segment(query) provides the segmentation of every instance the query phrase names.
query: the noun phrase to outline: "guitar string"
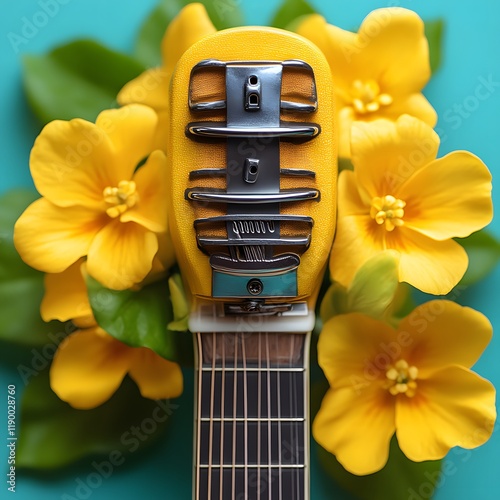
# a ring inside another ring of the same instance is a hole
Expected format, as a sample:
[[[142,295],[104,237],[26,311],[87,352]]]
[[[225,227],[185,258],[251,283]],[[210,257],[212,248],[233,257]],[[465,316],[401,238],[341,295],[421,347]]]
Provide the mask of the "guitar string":
[[[220,466],[219,480],[220,498],[223,499],[223,487],[224,483],[223,479],[224,451],[224,444],[225,410],[225,369],[226,365],[225,354],[225,341],[226,337],[222,336],[222,360],[221,383],[221,409],[220,414],[221,418],[220,425],[220,443],[219,462]]]
[[[201,471],[201,414],[202,402],[203,380],[203,373],[202,369],[199,369],[198,378],[198,385],[199,389],[197,402],[198,406],[197,438],[197,463],[198,469],[197,476],[196,493],[198,498],[200,497],[200,493]],[[203,357],[202,338],[201,333],[197,333],[198,347],[198,359],[201,366],[203,365]]]
[[[236,433],[237,391],[237,378],[238,370],[237,372],[238,362],[238,335],[236,332],[234,335],[234,344],[235,348],[234,353],[234,359],[233,366],[234,364],[233,389],[233,409],[232,448],[232,498],[235,498],[236,482]]]
[[[308,390],[307,385],[308,381],[306,368],[308,361],[306,358],[306,350],[305,345],[308,338],[307,335],[303,335],[297,339],[299,339],[299,345],[297,350],[300,354],[300,365],[304,370],[301,375],[294,375],[295,384],[298,376],[302,377],[302,395],[298,394],[297,389],[295,389],[296,407],[295,416],[298,416],[298,402],[302,400],[302,416],[304,419],[302,424],[302,428],[304,433],[303,440],[299,443],[299,425],[296,429],[297,433],[297,443],[295,451],[297,455],[297,463],[299,463],[300,451],[301,445],[303,450],[302,461],[305,466],[306,462],[306,437],[308,433],[307,428],[309,424],[309,419],[306,419],[307,413],[306,405],[307,403],[305,395]],[[300,478],[302,473],[304,480],[304,484],[302,487],[302,491],[304,491],[305,485],[305,467],[301,473],[298,469],[296,481],[297,481],[297,490],[300,498]]]
[[[216,342],[216,334],[214,331],[212,334],[212,367],[210,389],[211,398],[210,403],[210,411],[209,434],[209,449],[208,482],[208,500],[211,500],[212,496],[212,475],[213,453],[213,445],[214,405],[215,377],[215,364]]]
[[[262,360],[261,343],[261,339],[262,335],[258,332],[258,365],[259,369],[258,374],[258,386],[257,393],[258,391],[257,414],[258,419],[257,428],[257,466],[258,464],[257,473],[257,500],[261,500],[261,473],[260,469],[261,461],[261,426],[262,424],[260,420],[261,418],[261,378]]]
[[[266,372],[267,380],[267,393],[268,427],[268,475],[267,479],[268,495],[268,500],[272,500],[271,495],[271,447],[271,413],[270,376],[271,371],[270,368],[269,340],[268,332],[266,332],[266,358],[267,374]]]
[[[290,379],[289,390],[289,396],[291,415],[293,417],[297,417],[295,403],[294,393],[296,389],[295,386],[295,379],[292,372],[290,370],[289,375]],[[293,358],[295,339],[295,335],[292,334],[289,340],[290,351],[289,356],[289,368],[293,368]],[[292,479],[291,486],[292,500],[296,500],[295,487],[295,483]],[[290,433],[292,437],[292,439],[296,437],[294,433]],[[293,456],[291,458],[291,463],[294,463]],[[293,429],[295,430],[295,425],[291,424]]]
[[[278,478],[279,496],[279,500],[282,500],[282,444],[281,419],[281,374],[278,370],[277,375],[277,396],[278,416],[278,420],[277,424],[278,428],[278,454],[279,474]],[[275,335],[276,353],[278,361],[279,361],[278,353],[280,353],[279,346],[279,335]]]
[[[243,334],[241,339],[242,343],[243,372],[243,377],[244,415],[244,467],[244,474],[245,472],[244,480],[244,484],[245,494],[244,498],[248,498],[248,431],[248,406],[247,377],[246,367],[247,367],[246,353],[245,342],[245,335]]]

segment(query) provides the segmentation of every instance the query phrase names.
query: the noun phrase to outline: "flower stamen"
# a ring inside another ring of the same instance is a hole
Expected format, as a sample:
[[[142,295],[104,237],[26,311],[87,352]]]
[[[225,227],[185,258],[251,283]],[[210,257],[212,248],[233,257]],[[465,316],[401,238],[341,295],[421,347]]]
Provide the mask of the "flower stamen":
[[[135,205],[139,201],[139,196],[136,190],[136,182],[123,180],[119,182],[118,187],[106,187],[103,191],[103,197],[105,202],[111,206],[106,211],[107,215],[112,218],[116,218]]]
[[[387,388],[392,395],[395,396],[399,394],[404,394],[408,397],[412,397],[416,394],[417,384],[416,380],[418,376],[418,369],[414,366],[410,366],[406,360],[400,359],[395,364],[390,366],[386,373],[387,383]]]
[[[372,113],[377,111],[381,108],[379,107],[391,105],[393,101],[392,95],[385,93],[380,93],[380,87],[376,81],[372,79],[365,81],[357,79],[352,84],[351,89],[352,105],[357,113],[362,114]]]
[[[404,223],[403,219],[404,215],[404,208],[407,204],[405,202],[390,195],[386,195],[382,197],[374,197],[371,204],[370,215],[379,225],[385,224],[385,229],[388,231],[393,231],[397,227],[402,226]]]

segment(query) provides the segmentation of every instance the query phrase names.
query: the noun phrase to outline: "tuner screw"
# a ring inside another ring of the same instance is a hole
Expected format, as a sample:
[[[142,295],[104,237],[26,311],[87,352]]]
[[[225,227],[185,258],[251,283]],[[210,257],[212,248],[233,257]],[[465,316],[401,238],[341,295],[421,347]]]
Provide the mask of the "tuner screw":
[[[254,295],[258,295],[262,293],[264,287],[262,281],[258,279],[251,279],[247,284],[247,289],[250,294]]]

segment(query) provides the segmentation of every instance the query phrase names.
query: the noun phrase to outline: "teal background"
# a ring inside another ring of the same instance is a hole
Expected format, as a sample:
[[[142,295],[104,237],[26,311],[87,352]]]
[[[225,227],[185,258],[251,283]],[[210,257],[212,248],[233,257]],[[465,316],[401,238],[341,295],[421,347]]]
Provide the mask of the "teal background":
[[[500,175],[499,126],[500,98],[500,4],[495,0],[386,1],[374,0],[309,0],[331,22],[349,30],[357,27],[369,11],[375,8],[398,5],[416,10],[424,19],[445,17],[444,64],[424,92],[438,112],[440,119],[437,128],[442,138],[441,155],[456,149],[467,149],[481,157],[492,171],[495,179]],[[41,8],[38,0],[20,0],[16,2],[3,2],[0,8],[0,144],[1,160],[0,193],[14,187],[31,185],[28,167],[29,150],[40,128],[28,108],[22,92],[20,58],[23,53],[42,53],[61,43],[80,37],[93,37],[118,50],[131,51],[138,27],[155,4],[156,0],[65,0],[58,13],[16,53],[7,38],[10,32],[20,34],[24,17],[31,19]],[[188,377],[186,393],[177,402],[179,406],[172,418],[172,431],[158,444],[139,456],[133,456],[91,493],[91,500],[125,499],[182,500],[190,498],[191,459],[192,443],[188,438],[192,423],[192,378]],[[500,491],[500,433],[496,432],[485,446],[470,452],[450,451],[448,465],[436,495],[437,500],[497,499]],[[77,478],[84,480],[90,472],[92,459],[88,459],[60,475],[23,475],[18,470],[17,493],[13,496],[19,500],[48,500],[64,498],[64,493],[76,497]],[[462,292],[457,301],[480,310],[489,317],[497,331],[500,324],[499,295],[500,271],[499,267],[481,283]],[[14,383],[21,389],[22,383],[13,364],[9,364],[4,352],[0,357],[0,470],[5,471],[6,457],[3,403],[7,384]],[[278,5],[278,0],[218,0],[225,5],[241,4],[248,24],[267,24]],[[497,334],[476,367],[477,371],[500,387],[500,341]],[[346,499],[344,494],[336,490],[318,474],[313,448],[311,500]],[[488,98],[482,101],[474,101],[474,93],[482,78],[495,82]],[[489,229],[500,238],[500,222],[497,215]],[[3,478],[0,482],[0,498],[9,498]],[[419,492],[420,498],[429,498],[425,487]],[[499,195],[494,189],[494,204],[499,207]]]

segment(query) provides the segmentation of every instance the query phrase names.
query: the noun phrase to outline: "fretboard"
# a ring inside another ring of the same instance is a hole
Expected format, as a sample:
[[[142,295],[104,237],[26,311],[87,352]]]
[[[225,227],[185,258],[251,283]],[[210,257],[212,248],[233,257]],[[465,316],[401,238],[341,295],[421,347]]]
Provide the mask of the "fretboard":
[[[195,495],[196,500],[307,500],[308,476],[306,469],[308,458],[308,385],[307,364],[308,334],[274,333],[198,333],[198,354]]]

